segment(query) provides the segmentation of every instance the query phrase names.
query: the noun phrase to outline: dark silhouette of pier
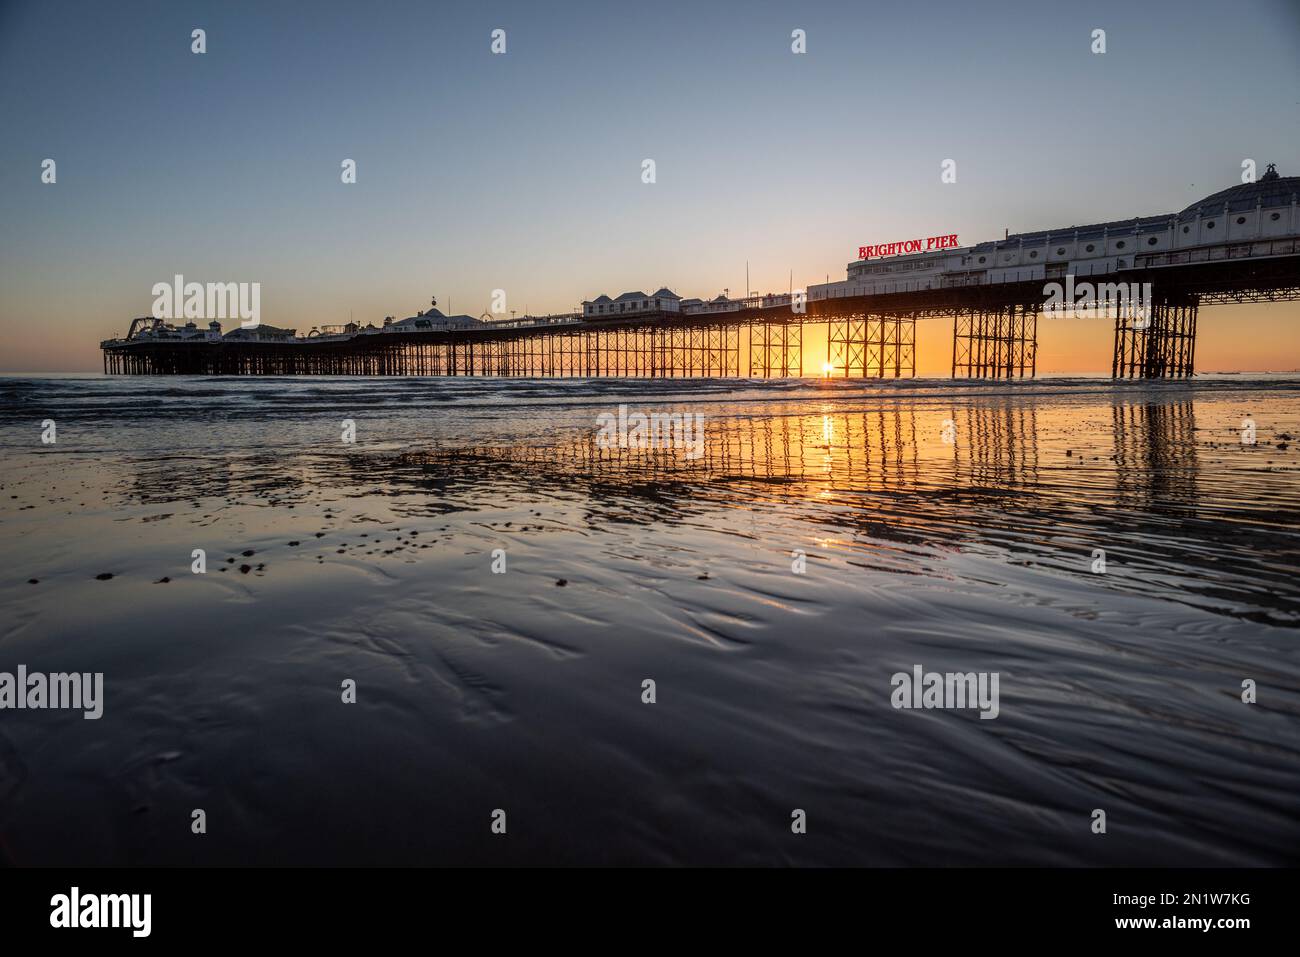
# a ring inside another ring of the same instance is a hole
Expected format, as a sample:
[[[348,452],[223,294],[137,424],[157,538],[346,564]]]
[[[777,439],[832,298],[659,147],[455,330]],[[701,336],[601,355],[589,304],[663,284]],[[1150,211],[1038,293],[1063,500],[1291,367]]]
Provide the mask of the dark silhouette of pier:
[[[663,311],[608,318],[572,314],[482,323],[477,327],[441,331],[365,329],[348,335],[275,341],[130,338],[103,342],[104,372],[114,374],[585,377],[785,377],[822,374],[826,368],[847,377],[909,377],[915,374],[915,322],[945,318],[953,321],[953,378],[1026,378],[1036,373],[1037,332],[1046,298],[1042,271],[1031,278],[980,284],[945,283],[936,288],[909,288],[866,295],[837,295],[832,285],[821,299],[787,294],[729,301],[725,310],[687,314]],[[1088,280],[1151,289],[1145,315],[1115,314],[1113,377],[1173,378],[1193,375],[1198,312],[1202,305],[1300,299],[1300,239],[1285,238],[1143,254],[1120,261],[1124,267]],[[827,356],[804,356],[803,327],[810,322],[827,326]]]

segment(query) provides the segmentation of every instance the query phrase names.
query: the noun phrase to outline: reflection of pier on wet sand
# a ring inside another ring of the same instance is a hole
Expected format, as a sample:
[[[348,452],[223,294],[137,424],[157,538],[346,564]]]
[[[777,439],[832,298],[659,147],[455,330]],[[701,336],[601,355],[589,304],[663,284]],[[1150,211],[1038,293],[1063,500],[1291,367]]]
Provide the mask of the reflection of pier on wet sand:
[[[1137,505],[1185,514],[1194,514],[1198,505],[1197,484],[1198,461],[1194,404],[1190,401],[1179,402],[1118,404],[1114,406],[1114,431],[1117,501],[1121,505]]]
[[[397,450],[319,452],[143,460],[135,472],[132,495],[153,503],[213,495],[273,507],[332,497],[339,508],[350,500],[381,494],[387,510],[403,517],[471,515],[497,502],[578,503],[582,525],[597,532],[610,527],[684,523],[735,525],[740,534],[787,535],[789,522],[810,524],[845,548],[873,550],[886,543],[909,549],[949,551],[980,545],[1070,574],[1086,573],[1092,548],[1105,548],[1111,563],[1105,586],[1148,591],[1170,567],[1204,569],[1197,581],[1207,597],[1238,587],[1254,592],[1273,588],[1263,603],[1300,616],[1282,573],[1296,547],[1269,528],[1242,528],[1251,538],[1250,556],[1229,569],[1204,557],[1214,537],[1225,534],[1224,515],[1202,513],[1209,488],[1203,456],[1228,455],[1198,443],[1192,401],[1108,400],[1081,406],[1010,397],[974,397],[925,409],[893,404],[880,408],[812,412],[786,405],[779,414],[707,415],[702,448],[602,448],[595,425],[555,428],[548,439],[465,444],[443,441]],[[1182,537],[1180,548],[1152,547],[1172,535]]]

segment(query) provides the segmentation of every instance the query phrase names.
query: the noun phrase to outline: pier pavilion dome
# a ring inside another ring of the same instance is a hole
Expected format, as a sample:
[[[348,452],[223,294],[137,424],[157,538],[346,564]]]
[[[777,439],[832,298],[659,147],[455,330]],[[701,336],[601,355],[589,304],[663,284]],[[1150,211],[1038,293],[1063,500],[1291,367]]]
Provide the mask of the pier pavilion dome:
[[[1269,164],[1264,174],[1255,182],[1241,184],[1219,191],[1189,206],[1178,215],[1180,220],[1194,219],[1201,215],[1223,214],[1226,204],[1228,212],[1239,212],[1254,209],[1258,206],[1265,209],[1291,205],[1300,191],[1300,176],[1283,177],[1278,174],[1274,164]]]

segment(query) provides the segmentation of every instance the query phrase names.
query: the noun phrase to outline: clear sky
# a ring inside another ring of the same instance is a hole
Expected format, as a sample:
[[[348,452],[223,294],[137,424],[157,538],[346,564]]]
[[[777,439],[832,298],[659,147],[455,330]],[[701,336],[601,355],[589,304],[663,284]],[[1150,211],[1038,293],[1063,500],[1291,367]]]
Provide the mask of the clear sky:
[[[566,311],[594,295],[667,285],[686,297],[744,291],[746,260],[755,292],[841,278],[860,244],[956,232],[964,245],[1012,232],[1171,212],[1239,181],[1244,157],[1300,174],[1300,2],[1289,0],[1098,2],[552,2],[0,2],[0,368],[11,372],[99,369],[98,343],[151,310],[151,286],[178,273],[193,281],[260,281],[263,322],[292,327],[410,315],[436,294],[443,310],[480,315],[503,288],[511,310]],[[1300,368],[1300,304],[1203,309],[1199,369]],[[1104,322],[1041,323],[1040,371],[1108,370],[1111,333]],[[921,331],[921,373],[947,370],[951,323],[934,321]],[[41,161],[57,160],[57,184],[41,183]],[[507,53],[491,54],[492,29],[506,29]],[[940,163],[957,160],[957,183],[940,183]],[[1092,29],[1106,29],[1107,53],[1090,52]],[[192,29],[206,30],[207,53],[191,54]],[[342,160],[357,161],[357,183],[341,183]],[[791,53],[793,29],[806,30],[807,54]],[[657,183],[641,182],[644,158],[655,159]]]

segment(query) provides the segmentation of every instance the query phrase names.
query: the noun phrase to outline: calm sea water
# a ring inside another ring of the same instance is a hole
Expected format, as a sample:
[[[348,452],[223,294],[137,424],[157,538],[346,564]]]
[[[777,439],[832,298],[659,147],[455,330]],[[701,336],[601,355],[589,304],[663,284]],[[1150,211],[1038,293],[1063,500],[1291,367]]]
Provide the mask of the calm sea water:
[[[1300,861],[1300,378],[1236,376],[1154,386],[1059,378],[1021,386],[902,383],[106,378],[0,378],[0,670],[104,672],[104,717],[94,722],[68,711],[0,710],[0,860],[11,864],[206,863],[1274,864]],[[976,709],[894,709],[890,677],[919,665],[926,671],[998,673],[999,717],[982,721]],[[596,416],[618,409],[704,415],[702,452],[605,448],[596,441]],[[206,812],[207,834],[191,833],[193,810]],[[191,573],[194,549],[206,552],[207,573]],[[794,810],[806,812],[807,833],[791,833]],[[45,419],[54,420],[58,442],[41,444]],[[1107,833],[1092,833],[1095,809],[1106,811]],[[496,810],[505,811],[506,835],[490,830]]]

